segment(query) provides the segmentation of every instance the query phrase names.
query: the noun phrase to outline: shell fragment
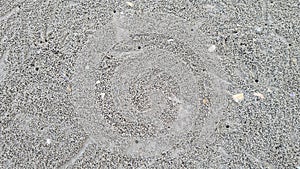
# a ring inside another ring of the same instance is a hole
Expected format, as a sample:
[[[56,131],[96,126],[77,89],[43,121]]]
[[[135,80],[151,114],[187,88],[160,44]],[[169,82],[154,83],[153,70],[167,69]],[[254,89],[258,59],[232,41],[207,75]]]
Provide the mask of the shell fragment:
[[[209,52],[214,52],[216,50],[216,46],[215,45],[211,45],[208,49]]]
[[[238,93],[240,94],[236,94],[232,96],[233,100],[236,102],[240,102],[244,100],[244,94],[242,93]]]
[[[135,5],[131,2],[126,2],[127,5],[131,7],[133,7]]]
[[[260,93],[256,92],[254,92],[253,95],[259,97],[261,99],[265,99],[264,95]]]
[[[210,101],[206,98],[205,98],[202,100],[203,104],[207,105],[209,102]]]

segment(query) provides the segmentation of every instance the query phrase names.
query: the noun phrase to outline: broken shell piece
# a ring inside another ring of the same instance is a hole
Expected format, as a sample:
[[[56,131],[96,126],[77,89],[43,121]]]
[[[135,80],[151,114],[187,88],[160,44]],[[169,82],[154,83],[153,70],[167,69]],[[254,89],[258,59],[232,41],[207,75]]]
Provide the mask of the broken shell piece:
[[[51,139],[46,139],[46,143],[49,144],[51,143]]]
[[[297,63],[297,58],[292,58],[291,61],[294,62],[292,63],[296,65]]]
[[[131,7],[133,7],[135,5],[131,2],[126,2],[127,5]]]
[[[206,98],[203,99],[203,104],[205,104],[205,105],[209,103],[209,100]]]
[[[216,50],[216,46],[215,45],[211,45],[208,49],[209,52],[214,52]]]
[[[72,89],[70,85],[67,86],[67,91],[70,92],[72,91]]]
[[[262,31],[262,28],[257,26],[256,28],[255,26],[255,31],[259,33]]]
[[[261,99],[265,99],[264,95],[260,93],[256,92],[254,92],[253,95],[259,97]]]
[[[236,102],[242,102],[240,101],[244,100],[244,94],[242,93],[238,93],[240,94],[236,94],[232,96],[233,100]]]
[[[215,6],[208,4],[204,5],[203,7],[207,9],[211,9],[215,8]]]

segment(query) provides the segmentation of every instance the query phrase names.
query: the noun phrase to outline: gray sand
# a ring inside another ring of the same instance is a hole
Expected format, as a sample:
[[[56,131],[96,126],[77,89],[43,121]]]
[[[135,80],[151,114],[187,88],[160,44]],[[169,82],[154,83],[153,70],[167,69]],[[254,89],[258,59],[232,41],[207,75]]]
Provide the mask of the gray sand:
[[[300,168],[300,61],[300,2],[295,0],[227,1],[179,1],[107,1],[97,2],[82,0],[48,0],[42,1],[0,0],[0,42],[0,168],[134,168],[223,168],[256,168],[269,169]]]

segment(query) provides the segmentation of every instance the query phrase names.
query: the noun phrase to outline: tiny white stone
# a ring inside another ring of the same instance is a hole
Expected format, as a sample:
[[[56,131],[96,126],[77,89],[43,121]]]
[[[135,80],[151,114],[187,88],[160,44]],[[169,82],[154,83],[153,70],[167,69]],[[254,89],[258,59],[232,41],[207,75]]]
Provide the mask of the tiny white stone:
[[[98,80],[97,79],[96,84],[99,84],[101,82]]]
[[[49,144],[51,143],[51,139],[46,139],[46,143]]]
[[[174,39],[169,39],[166,41],[170,42],[174,41]]]
[[[209,52],[214,52],[216,50],[216,46],[215,45],[211,45],[208,49]]]
[[[89,69],[89,65],[87,65],[86,64],[85,69]]]

